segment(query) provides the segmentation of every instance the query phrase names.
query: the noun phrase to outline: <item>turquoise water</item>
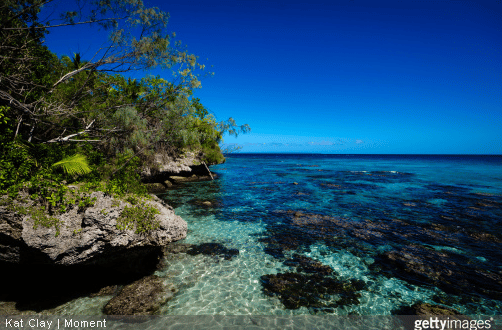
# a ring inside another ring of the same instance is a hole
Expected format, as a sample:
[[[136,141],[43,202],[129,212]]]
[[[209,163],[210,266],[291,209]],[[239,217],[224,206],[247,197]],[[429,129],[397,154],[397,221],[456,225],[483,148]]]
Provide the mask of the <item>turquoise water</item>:
[[[422,302],[443,305],[471,315],[493,315],[502,313],[502,157],[474,156],[282,155],[236,154],[228,157],[226,163],[211,168],[219,177],[213,181],[187,183],[172,189],[161,195],[188,224],[189,231],[186,240],[169,245],[163,268],[155,272],[176,288],[176,295],[161,309],[161,314],[182,315],[296,315],[305,314],[330,315],[379,315],[402,314],[403,308]],[[79,299],[58,308],[60,314],[98,314],[109,297]]]
[[[219,177],[214,181],[188,183],[161,196],[189,223],[188,239],[178,243],[188,248],[206,243],[216,243],[239,254],[226,258],[223,253],[186,253],[186,249],[169,257],[164,270],[157,273],[180,289],[174,298],[161,313],[190,315],[211,314],[234,315],[246,314],[275,315],[316,314],[370,314],[387,315],[418,302],[441,304],[469,314],[502,314],[502,248],[502,157],[474,156],[426,156],[254,155],[236,154],[227,158],[227,163],[211,167]],[[319,277],[297,260],[303,260],[331,268],[326,276]],[[340,283],[352,289],[346,291],[324,291],[324,286],[315,287],[316,283]],[[276,274],[286,285],[286,291],[274,291],[267,283],[278,283],[270,279]],[[288,278],[298,279],[293,284]]]

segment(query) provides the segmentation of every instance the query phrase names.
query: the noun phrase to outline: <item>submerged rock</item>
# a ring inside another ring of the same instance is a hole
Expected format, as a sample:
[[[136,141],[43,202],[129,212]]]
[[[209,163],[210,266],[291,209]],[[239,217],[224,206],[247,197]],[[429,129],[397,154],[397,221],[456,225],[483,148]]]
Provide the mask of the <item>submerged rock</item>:
[[[296,250],[299,246],[310,243],[314,243],[314,240],[298,231],[294,231],[288,228],[284,228],[282,232],[273,232],[268,234],[270,235],[257,240],[267,245],[264,250],[266,253],[278,259],[284,258],[284,251]]]
[[[417,303],[411,306],[405,306],[391,312],[394,315],[399,315],[398,319],[401,319],[405,329],[416,329],[416,320],[438,320],[437,327],[439,329],[451,330],[458,329],[467,329],[471,328],[469,324],[470,318],[451,308],[427,303]],[[434,328],[431,324],[428,328]],[[410,317],[409,315],[414,315],[414,317]],[[434,319],[430,317],[434,315]]]
[[[163,279],[155,275],[151,275],[144,278],[124,287],[117,296],[111,299],[104,307],[103,312],[108,315],[149,315],[156,314],[161,306],[171,299],[176,291],[173,286],[166,286]]]
[[[431,284],[439,288],[448,293],[459,294],[469,293],[475,295],[483,295],[493,299],[502,300],[502,271],[495,269],[489,269],[478,267],[468,257],[454,253],[448,253],[444,251],[440,251],[430,250],[420,246],[410,246],[397,250],[393,250],[380,255],[377,262],[372,266],[379,268],[389,275],[403,279],[418,285]]]
[[[190,200],[189,203],[194,205],[201,206],[207,208],[221,207],[221,202],[217,200],[206,200],[192,199],[194,200]]]
[[[401,309],[402,315],[420,315],[424,316],[431,315],[462,315],[461,313],[451,308],[443,306],[436,305],[425,303],[417,303],[409,307]]]
[[[315,309],[330,309],[345,305],[349,305],[358,304],[360,295],[357,291],[363,288],[363,283],[358,281],[348,281],[344,282],[332,277],[325,276],[319,274],[281,273],[265,275],[261,276],[263,291],[266,295],[273,296],[277,296],[287,309],[297,309],[303,306],[304,307]]]
[[[212,256],[221,257],[226,260],[231,260],[235,256],[239,254],[239,250],[237,249],[227,248],[223,245],[219,243],[204,243],[192,246],[185,252],[191,256],[200,254]]]
[[[113,295],[117,293],[119,289],[119,286],[117,285],[112,285],[101,288],[98,292],[95,292],[89,295],[89,297],[99,297],[104,296]]]
[[[326,265],[324,265],[320,262],[308,257],[303,256],[296,254],[294,254],[292,259],[289,259],[284,262],[285,265],[291,266],[295,266],[298,272],[314,273],[318,274],[327,275],[332,273],[332,268]]]
[[[165,256],[168,256],[181,253],[187,253],[187,251],[191,249],[194,245],[181,242],[175,242],[177,243],[170,244],[165,247],[164,247],[163,251]]]
[[[378,220],[354,220],[332,216],[290,210],[276,212],[283,222],[268,226],[267,235],[259,240],[267,245],[264,251],[280,259],[286,259],[287,251],[306,251],[316,241],[335,248],[341,248],[361,258],[371,257],[370,268],[373,272],[385,274],[390,277],[397,277],[415,285],[432,285],[450,294],[466,295],[502,300],[502,273],[496,261],[502,256],[500,241],[496,233],[489,233],[483,230],[458,226],[458,219],[454,218],[444,220],[440,218],[437,222],[422,223],[411,220],[395,219],[384,215]],[[295,256],[285,263],[295,267],[297,271],[309,273],[309,268],[317,264],[303,257]],[[373,248],[389,244],[395,249],[379,254],[377,249]]]
[[[148,192],[152,194],[159,194],[164,193],[169,186],[164,183],[145,183],[145,185],[147,189]]]

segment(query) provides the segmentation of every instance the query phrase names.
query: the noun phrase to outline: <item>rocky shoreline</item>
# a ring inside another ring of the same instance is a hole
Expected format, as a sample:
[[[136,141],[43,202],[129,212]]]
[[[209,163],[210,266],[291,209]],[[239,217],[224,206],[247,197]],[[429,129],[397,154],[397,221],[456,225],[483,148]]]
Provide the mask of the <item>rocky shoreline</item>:
[[[81,212],[76,208],[58,217],[63,221],[59,235],[55,235],[56,229],[39,226],[34,230],[33,221],[29,215],[22,215],[4,206],[0,206],[0,262],[2,271],[0,275],[2,286],[0,301],[15,301],[15,308],[10,305],[9,314],[26,311],[41,312],[55,307],[69,300],[95,293],[110,285],[123,285],[138,280],[153,273],[162,255],[162,250],[167,244],[185,238],[187,233],[187,223],[157,197],[153,196],[145,204],[156,208],[160,213],[154,215],[159,227],[146,233],[137,233],[132,229],[121,230],[117,228],[117,221],[124,208],[130,206],[128,202],[116,199],[101,192],[93,192],[91,196],[96,198],[94,205]]]
[[[185,182],[204,181],[209,180],[213,180],[218,176],[209,170],[208,166],[215,165],[211,163],[207,164],[203,161],[203,153],[188,152],[180,156],[176,157],[161,155],[157,155],[156,159],[157,167],[147,168],[141,173],[142,181],[146,184],[150,193],[162,193],[167,189]]]
[[[77,297],[108,295],[114,296],[104,308],[106,314],[136,315],[152,314],[174,294],[175,288],[168,290],[161,279],[153,275],[164,253],[164,249],[168,244],[185,238],[188,230],[186,222],[174,213],[174,209],[152,193],[162,193],[167,188],[186,181],[211,180],[215,177],[200,159],[201,155],[189,152],[185,156],[168,160],[155,171],[149,170],[142,173],[142,180],[152,194],[150,198],[142,202],[142,206],[157,210],[154,215],[155,228],[146,232],[138,232],[134,227],[122,228],[118,226],[121,215],[126,208],[133,208],[137,199],[118,199],[99,191],[92,192],[88,197],[95,202],[86,208],[75,207],[55,217],[60,226],[45,227],[36,225],[34,218],[9,204],[0,205],[0,286],[0,314],[55,313],[54,308]]]
[[[432,297],[433,303],[416,300],[412,306],[403,306],[390,312],[395,315],[460,315],[451,305],[471,303],[467,299],[487,298],[501,300],[502,276],[496,266],[486,266],[470,256],[460,254],[454,250],[434,250],[431,246],[447,245],[456,246],[463,242],[475,247],[479,244],[499,256],[500,238],[480,229],[453,227],[451,218],[439,217],[442,221],[422,224],[395,218],[379,221],[363,220],[359,221],[298,210],[275,210],[273,215],[282,220],[269,225],[271,229],[263,233],[258,240],[265,245],[265,252],[290,268],[277,273],[267,273],[259,278],[263,294],[278,299],[286,309],[308,308],[318,314],[330,313],[339,307],[358,305],[365,292],[374,289],[365,281],[343,278],[331,267],[304,255],[309,246],[320,240],[326,245],[349,251],[363,261],[369,272],[403,280],[411,284],[437,287],[446,294],[438,293]],[[174,214],[173,210],[156,197],[152,197],[150,204],[163,209],[163,217],[171,219],[162,228],[149,234],[120,233],[114,224],[121,209],[128,203],[115,201],[110,197],[95,191],[96,205],[75,216],[82,230],[75,234],[76,226],[61,230],[60,238],[67,239],[67,252],[54,246],[54,229],[44,228],[30,246],[39,246],[40,253],[26,254],[30,259],[12,247],[9,249],[1,245],[9,234],[12,243],[15,239],[23,239],[23,225],[27,225],[26,233],[35,236],[28,220],[14,221],[19,215],[3,213],[0,207],[0,256],[6,256],[0,266],[10,271],[0,274],[0,279],[6,289],[0,291],[0,304],[0,314],[33,313],[57,313],[56,307],[78,297],[102,297],[107,300],[102,309],[107,315],[155,315],[178,291],[169,278],[154,275],[155,271],[165,268],[159,260],[204,254],[213,257],[214,262],[227,261],[239,255],[239,249],[230,249],[219,243],[187,244],[183,242],[168,244],[183,238],[187,231],[186,223]],[[155,177],[175,182],[173,187],[187,181],[212,179],[189,172],[170,173],[166,171]],[[217,201],[193,200],[188,202],[207,210],[218,205]],[[405,246],[395,243],[384,251],[375,248],[388,242],[408,242]],[[483,196],[476,204],[500,203]],[[87,243],[82,246],[75,245],[75,241],[84,242],[84,235]],[[112,247],[115,241],[126,243]],[[424,242],[429,246],[422,246],[416,242]],[[465,293],[469,296],[460,298],[460,293]],[[108,253],[104,246],[113,248]],[[20,295],[20,288],[24,288],[24,294]]]
[[[83,211],[76,207],[55,217],[62,223],[58,235],[56,227],[35,226],[32,216],[28,215],[23,215],[4,206],[0,206],[0,261],[24,265],[42,264],[67,266],[78,265],[100,265],[117,267],[124,264],[126,260],[140,260],[153,251],[171,242],[186,238],[187,226],[185,221],[175,214],[172,208],[154,196],[144,204],[153,207],[160,212],[154,216],[160,227],[147,233],[138,233],[130,229],[124,230],[118,229],[118,220],[125,208],[133,206],[129,202],[111,197],[102,192],[91,192],[90,197],[95,200],[94,205],[87,208]]]

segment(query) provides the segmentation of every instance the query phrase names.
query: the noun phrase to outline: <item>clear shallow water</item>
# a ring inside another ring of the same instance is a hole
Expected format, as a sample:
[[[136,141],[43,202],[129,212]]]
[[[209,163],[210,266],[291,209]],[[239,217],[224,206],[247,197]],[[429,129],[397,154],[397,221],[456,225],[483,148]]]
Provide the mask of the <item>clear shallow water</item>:
[[[421,156],[249,155],[238,154],[228,157],[227,163],[211,167],[220,177],[215,181],[191,183],[162,195],[190,225],[187,239],[179,244],[199,245],[210,242],[219,243],[225,248],[238,250],[239,254],[227,259],[219,255],[177,253],[166,261],[166,269],[157,273],[179,287],[179,292],[161,313],[168,314],[340,314],[387,314],[418,302],[441,304],[469,314],[502,314],[502,304],[500,299],[502,207],[502,157],[474,156]],[[313,287],[309,293],[309,283],[327,278],[347,286],[354,281],[353,289],[339,295]],[[302,257],[331,268],[331,273],[322,278],[311,277],[313,273],[294,260]],[[286,275],[276,278],[286,282],[284,291],[266,290],[266,284],[274,274],[299,274],[296,279],[307,284],[291,284]],[[311,301],[290,304],[288,300],[303,300],[302,296]],[[483,284],[487,279],[494,279],[490,285]],[[465,274],[467,282],[459,284]],[[211,202],[212,206],[203,205],[203,201]]]
[[[493,315],[502,313],[502,157],[472,156],[310,155],[235,154],[228,157],[226,163],[210,168],[219,176],[217,180],[184,184],[161,195],[188,222],[189,232],[185,240],[172,244],[163,269],[155,273],[178,288],[174,298],[161,310],[161,314],[188,315],[267,315],[330,314],[389,315],[415,303],[424,302],[443,305],[467,314]],[[102,297],[98,299],[82,298],[60,308],[61,313],[93,314],[107,301]]]

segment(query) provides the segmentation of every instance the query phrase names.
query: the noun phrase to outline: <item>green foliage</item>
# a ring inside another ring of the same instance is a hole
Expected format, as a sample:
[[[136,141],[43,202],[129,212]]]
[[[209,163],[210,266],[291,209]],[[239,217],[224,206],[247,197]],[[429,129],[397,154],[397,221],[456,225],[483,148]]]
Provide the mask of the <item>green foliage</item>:
[[[96,197],[91,198],[88,196],[82,197],[78,204],[78,207],[84,209],[88,207],[94,206],[96,199]]]
[[[132,195],[131,195],[127,197],[126,196],[125,201],[126,201],[130,203],[132,205],[136,205],[140,203],[141,201],[141,199],[136,196]]]
[[[31,177],[38,165],[37,160],[30,149],[28,145],[18,141],[9,141],[6,139],[0,139],[0,192],[8,192],[12,194],[18,190],[18,185]]]
[[[130,207],[126,206],[117,220],[117,229],[122,230],[134,230],[136,234],[140,234],[149,232],[156,229],[160,227],[160,222],[155,219],[155,215],[160,213],[155,207],[148,205],[143,201],[134,198],[135,203]]]
[[[222,133],[226,132],[230,135],[232,135],[236,137],[240,134],[244,134],[250,132],[251,130],[250,126],[246,124],[238,126],[233,118],[229,118],[227,121],[223,121],[218,124],[218,130]]]
[[[92,171],[88,164],[85,156],[80,154],[75,154],[75,155],[68,157],[60,161],[53,164],[52,167],[57,167],[55,168],[61,167],[67,174],[72,175],[78,175],[87,174]]]
[[[103,191],[113,196],[119,197],[123,197],[127,194],[135,194],[141,196],[147,196],[147,191],[146,186],[141,183],[139,172],[141,161],[138,157],[132,157],[127,153],[119,154],[115,159],[114,168],[119,168],[114,173],[111,178],[107,180]]]
[[[204,155],[203,160],[206,164],[211,165],[224,163],[225,162],[225,158],[222,153],[219,146],[216,142],[211,142],[213,143],[207,143],[202,146],[202,151]]]
[[[5,125],[7,124],[10,119],[7,116],[7,112],[9,109],[9,107],[5,106],[0,106],[0,126]]]
[[[200,103],[200,99],[198,98],[194,98],[192,101],[192,107],[193,107],[195,111],[194,115],[196,118],[203,119],[209,114],[208,110]]]
[[[45,207],[35,207],[30,209],[29,213],[34,222],[33,229],[37,229],[39,225],[48,228],[55,227],[56,231],[55,235],[56,237],[60,235],[61,226],[63,222],[55,217],[49,216],[44,208]]]
[[[48,228],[54,227],[56,230],[55,237],[59,236],[61,227],[63,224],[63,222],[57,218],[49,215],[44,206],[37,205],[28,207],[17,204],[12,203],[12,199],[8,205],[9,209],[18,213],[22,215],[29,215],[34,222],[33,225],[33,229],[37,229],[40,225],[41,226]]]
[[[82,8],[61,13],[61,22],[40,22],[38,15],[44,0],[4,0],[0,6],[0,48],[10,50],[0,61],[0,195],[8,194],[12,198],[18,198],[20,191],[27,193],[33,202],[44,207],[45,218],[36,210],[37,225],[57,225],[51,217],[77,206],[80,211],[94,204],[89,195],[92,190],[100,190],[117,197],[133,195],[145,197],[147,191],[140,179],[142,169],[155,163],[155,155],[159,153],[175,154],[187,149],[202,150],[207,164],[221,163],[225,160],[218,145],[224,133],[235,134],[249,130],[245,124],[239,128],[232,119],[219,123],[202,104],[199,98],[192,97],[194,90],[199,87],[204,66],[178,42],[173,42],[174,35],[165,32],[168,15],[155,8],[146,8],[141,0],[115,0],[82,2]],[[94,22],[110,32],[110,47],[97,54],[98,61],[85,59],[78,52],[59,58],[42,43],[51,25],[79,23],[80,19]],[[140,79],[127,78],[117,72],[125,72],[131,69],[149,69],[156,66],[170,70],[169,79],[151,76]],[[143,204],[128,197],[130,203],[136,207]],[[79,186],[79,190],[67,188],[68,183]],[[134,37],[136,29],[141,30],[140,39]],[[89,13],[88,18],[79,17],[83,13]]]

